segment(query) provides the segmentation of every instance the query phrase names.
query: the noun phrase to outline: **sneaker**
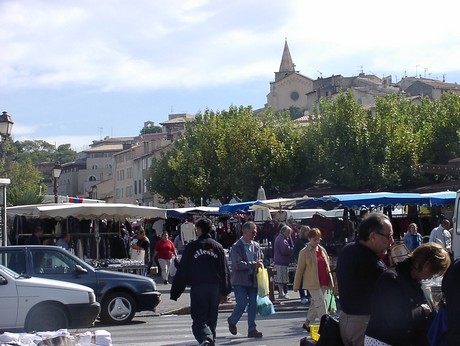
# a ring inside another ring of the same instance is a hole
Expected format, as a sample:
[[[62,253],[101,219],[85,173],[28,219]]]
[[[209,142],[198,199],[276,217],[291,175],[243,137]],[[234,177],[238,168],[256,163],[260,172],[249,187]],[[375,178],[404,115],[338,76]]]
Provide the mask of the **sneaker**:
[[[164,284],[167,285],[168,284],[168,280],[164,280]]]
[[[278,299],[289,299],[289,298],[288,294],[283,294],[285,295],[280,295],[279,294]]]
[[[305,298],[305,297],[301,299],[301,304],[307,304],[308,301],[307,298]]]
[[[208,340],[203,341],[201,344],[200,342],[200,346],[210,346],[214,345]]]
[[[248,337],[251,338],[262,338],[263,336],[264,335],[260,332],[256,330],[253,330],[248,332]]]
[[[237,333],[237,326],[230,321],[230,317],[227,319],[228,325],[229,330],[232,335],[236,335]]]

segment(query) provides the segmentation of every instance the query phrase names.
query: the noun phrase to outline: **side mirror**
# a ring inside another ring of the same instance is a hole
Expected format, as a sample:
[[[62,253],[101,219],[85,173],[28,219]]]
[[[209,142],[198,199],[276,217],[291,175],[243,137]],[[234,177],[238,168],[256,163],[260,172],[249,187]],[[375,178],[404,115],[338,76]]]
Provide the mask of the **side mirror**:
[[[83,268],[81,265],[78,264],[75,266],[75,270],[76,274],[85,274],[87,273],[87,269]]]
[[[5,277],[1,276],[0,277],[0,285],[6,285],[7,283],[7,279]]]

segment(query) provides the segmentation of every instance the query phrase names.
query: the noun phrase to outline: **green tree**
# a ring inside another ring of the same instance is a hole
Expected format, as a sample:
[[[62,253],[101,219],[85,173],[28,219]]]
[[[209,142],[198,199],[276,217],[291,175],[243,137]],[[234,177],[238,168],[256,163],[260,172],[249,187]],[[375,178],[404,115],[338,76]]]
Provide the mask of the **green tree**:
[[[65,163],[74,161],[76,157],[76,152],[71,148],[70,144],[66,144],[60,145],[57,149],[54,145],[42,140],[28,140],[24,141],[17,141],[13,143],[16,151],[16,157],[18,161],[29,159],[35,164],[47,162],[58,162]]]
[[[369,132],[372,162],[372,175],[374,178],[376,188],[399,188],[403,186],[409,186],[415,182],[419,176],[420,155],[419,144],[417,140],[417,125],[415,121],[416,109],[415,104],[406,98],[402,98],[397,95],[389,95],[384,98],[377,98],[375,116],[370,119]]]
[[[162,131],[162,127],[160,126],[149,126],[141,129],[140,134],[141,135],[155,133],[161,133]]]
[[[40,188],[43,177],[36,167],[32,163],[31,159],[26,159],[20,162],[16,161],[11,162],[2,172],[2,177],[10,178],[11,182],[7,189],[7,201],[8,205],[18,205],[37,204],[42,202],[43,198],[40,194]]]
[[[76,151],[72,149],[70,144],[61,144],[63,145],[59,145],[56,151],[52,160],[55,162],[66,163],[74,161],[76,158]]]
[[[287,140],[294,133],[288,130],[289,126],[282,123],[290,120],[285,117],[276,117],[269,112],[258,117],[254,117],[250,107],[231,107],[227,110],[215,112],[210,110],[197,114],[194,121],[186,124],[186,130],[183,138],[174,143],[174,148],[160,160],[167,160],[167,165],[162,162],[156,162],[156,173],[161,169],[169,173],[169,179],[175,188],[169,187],[167,191],[163,191],[165,181],[151,176],[151,191],[157,192],[165,197],[175,190],[181,192],[181,196],[189,198],[197,204],[202,197],[205,202],[213,198],[218,199],[223,203],[228,203],[235,195],[244,200],[255,199],[259,186],[263,185],[267,191],[285,193],[292,188],[292,183],[295,179],[286,179],[286,175],[296,175],[292,161],[298,140]],[[279,137],[284,137],[284,143]]]
[[[340,93],[335,100],[327,99],[322,99],[320,104],[321,110],[321,116],[318,121],[319,151],[318,156],[322,177],[338,185],[348,187],[352,189],[359,189],[373,185],[372,180],[374,179],[369,173],[369,165],[371,161],[369,146],[369,134],[368,130],[369,116],[360,105],[356,103],[351,92]]]

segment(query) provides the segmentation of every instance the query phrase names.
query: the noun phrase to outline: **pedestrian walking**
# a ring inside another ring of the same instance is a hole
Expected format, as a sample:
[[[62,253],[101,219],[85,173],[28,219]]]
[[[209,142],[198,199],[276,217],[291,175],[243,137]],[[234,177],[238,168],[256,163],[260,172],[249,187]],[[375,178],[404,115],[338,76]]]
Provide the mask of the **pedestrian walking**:
[[[200,219],[195,223],[197,239],[188,243],[185,248],[178,268],[171,287],[170,298],[176,301],[184,291],[186,286],[190,286],[191,315],[192,321],[192,331],[195,338],[201,345],[211,346],[215,345],[219,303],[225,301],[231,290],[230,276],[228,266],[223,247],[210,237],[211,227],[211,221],[208,219]]]
[[[177,257],[177,252],[175,247],[172,241],[168,237],[169,235],[167,231],[163,231],[161,238],[157,242],[154,249],[153,258],[157,257],[161,270],[161,274],[164,284],[168,284],[169,274],[172,261],[173,257]]]
[[[311,294],[312,300],[305,322],[302,327],[306,330],[310,332],[310,322],[312,322],[317,318],[319,319],[328,312],[325,301],[325,296],[327,289],[332,289],[334,285],[331,273],[329,257],[325,248],[320,245],[321,237],[321,231],[317,228],[312,228],[308,233],[308,238],[309,242],[300,252],[298,258],[298,262],[295,275],[293,288],[296,292],[300,286],[307,288]]]
[[[292,262],[298,263],[298,256],[300,252],[309,242],[308,237],[308,233],[310,230],[310,226],[302,225],[298,233],[298,238],[294,241],[294,247],[292,257]],[[300,298],[301,300],[301,304],[308,304],[308,299],[312,297],[309,292],[303,286],[303,280],[300,280],[300,285],[298,289]]]
[[[257,330],[255,321],[257,309],[257,270],[263,266],[263,254],[259,244],[254,239],[257,234],[257,225],[250,221],[243,224],[242,229],[242,236],[231,248],[230,256],[232,265],[231,279],[235,296],[236,304],[231,315],[227,320],[230,333],[233,335],[237,335],[237,325],[247,306],[248,322],[248,337],[260,338],[264,335]]]
[[[290,237],[292,230],[289,226],[283,225],[280,230],[278,235],[275,240],[274,245],[274,258],[273,256],[274,269],[276,272],[274,280],[275,284],[277,284],[279,293],[279,299],[289,299],[287,288],[285,291],[285,287],[289,282],[288,267],[291,261],[293,250],[292,242]]]
[[[341,251],[338,257],[336,272],[342,311],[339,316],[340,332],[345,346],[363,346],[364,338],[371,311],[372,296],[377,280],[387,267],[379,258],[385,254],[393,242],[393,227],[387,215],[376,213],[368,213],[358,226],[358,237],[356,241],[345,246]]]

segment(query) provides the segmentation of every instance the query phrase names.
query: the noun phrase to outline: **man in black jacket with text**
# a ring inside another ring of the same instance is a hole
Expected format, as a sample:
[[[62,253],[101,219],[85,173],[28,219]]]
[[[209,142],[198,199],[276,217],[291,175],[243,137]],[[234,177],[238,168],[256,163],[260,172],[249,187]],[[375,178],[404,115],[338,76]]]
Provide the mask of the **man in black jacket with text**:
[[[177,300],[184,291],[186,286],[191,286],[190,294],[191,306],[192,329],[195,339],[202,345],[214,345],[216,338],[216,330],[218,315],[219,302],[225,300],[231,291],[231,286],[228,265],[223,247],[219,243],[212,239],[210,235],[212,224],[209,219],[200,219],[195,225],[198,239],[189,243],[186,247],[180,261],[178,269],[172,284],[170,296],[171,300]]]

